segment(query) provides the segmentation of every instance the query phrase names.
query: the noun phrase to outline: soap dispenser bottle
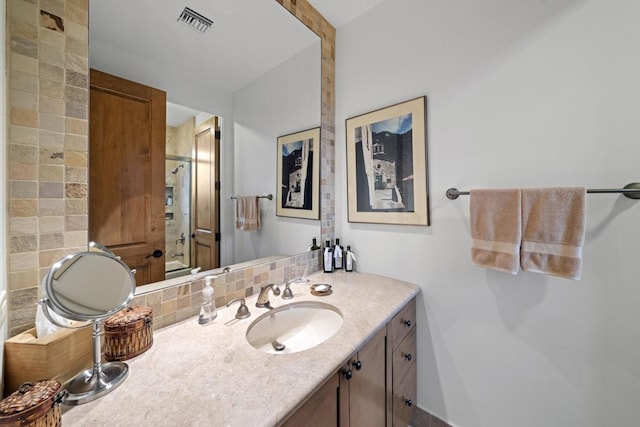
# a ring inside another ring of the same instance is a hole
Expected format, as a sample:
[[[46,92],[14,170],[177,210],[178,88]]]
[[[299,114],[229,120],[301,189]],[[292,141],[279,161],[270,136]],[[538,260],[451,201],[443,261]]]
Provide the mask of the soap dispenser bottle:
[[[343,249],[340,245],[340,239],[336,237],[336,242],[334,248],[334,268],[335,270],[342,269],[343,267]]]
[[[198,323],[204,325],[209,323],[216,318],[217,315],[215,306],[214,297],[214,290],[211,284],[212,280],[217,276],[210,275],[205,277],[205,286],[202,291],[203,303],[202,303],[198,320]]]
[[[345,258],[345,271],[348,272],[353,272],[354,262],[356,259],[355,255],[351,249],[351,246],[347,245],[346,253]]]

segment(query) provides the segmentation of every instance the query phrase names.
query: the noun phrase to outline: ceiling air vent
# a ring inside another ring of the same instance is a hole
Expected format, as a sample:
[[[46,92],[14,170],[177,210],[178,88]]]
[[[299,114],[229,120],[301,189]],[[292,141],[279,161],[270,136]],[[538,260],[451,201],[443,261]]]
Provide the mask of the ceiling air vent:
[[[209,29],[213,23],[213,21],[209,19],[187,7],[185,7],[179,17],[177,21],[183,23],[191,28],[196,31],[201,33],[205,33]]]

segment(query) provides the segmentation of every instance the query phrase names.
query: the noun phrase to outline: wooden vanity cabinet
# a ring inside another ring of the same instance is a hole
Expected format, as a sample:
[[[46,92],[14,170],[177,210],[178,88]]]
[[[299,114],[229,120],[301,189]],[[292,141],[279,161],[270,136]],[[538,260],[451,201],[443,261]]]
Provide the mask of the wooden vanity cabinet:
[[[383,328],[373,337],[335,374],[322,386],[295,412],[282,425],[289,427],[315,426],[319,427],[348,426],[352,427],[363,426],[369,427],[384,426],[407,426],[413,414],[416,395],[417,375],[415,358],[416,350],[416,327],[415,317],[416,307],[414,298]]]
[[[391,346],[387,350],[387,358],[390,362],[390,378],[388,377],[391,387],[390,417],[393,426],[407,426],[413,415],[415,409],[417,388],[416,347],[416,304],[414,298],[394,317],[387,327],[389,339]]]
[[[339,395],[340,405],[340,426],[349,426],[353,427],[362,426],[370,427],[385,426],[387,390],[386,385],[386,329],[382,328],[364,347],[357,352],[341,370]]]

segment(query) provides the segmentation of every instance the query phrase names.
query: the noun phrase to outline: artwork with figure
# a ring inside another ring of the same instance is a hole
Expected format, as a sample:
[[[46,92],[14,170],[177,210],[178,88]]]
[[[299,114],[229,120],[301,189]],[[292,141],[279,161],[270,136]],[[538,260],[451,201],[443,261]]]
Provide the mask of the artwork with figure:
[[[406,101],[346,119],[347,175],[348,222],[359,222],[412,225],[429,225],[427,181],[426,110],[426,97],[421,97]]]
[[[355,128],[355,143],[357,191],[357,211],[362,212],[414,212],[413,173],[412,120],[412,113],[365,125]]]
[[[314,153],[314,142],[312,138],[296,141],[290,143],[282,144],[282,188],[281,186],[282,196],[281,202],[283,208],[292,208],[310,210],[312,207],[312,199],[311,195],[313,186],[312,165]]]
[[[320,182],[319,167],[320,128],[315,128],[278,137],[277,160],[277,185],[276,216],[282,216],[309,219],[319,219],[319,188]]]

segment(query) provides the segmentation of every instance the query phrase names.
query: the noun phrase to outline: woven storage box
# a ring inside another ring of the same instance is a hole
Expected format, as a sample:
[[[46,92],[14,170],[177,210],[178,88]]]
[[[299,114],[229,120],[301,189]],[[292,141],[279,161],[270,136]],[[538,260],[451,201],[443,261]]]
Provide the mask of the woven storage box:
[[[59,405],[66,393],[60,390],[62,384],[56,380],[41,380],[34,383],[25,383],[20,386],[19,389],[0,402],[0,425],[5,426],[9,426],[52,427],[61,425],[61,410]]]
[[[143,306],[135,306],[125,308],[108,319],[104,322],[105,338],[105,359],[109,361],[120,361],[130,359],[143,353],[150,348],[153,342],[152,317],[152,308]]]

